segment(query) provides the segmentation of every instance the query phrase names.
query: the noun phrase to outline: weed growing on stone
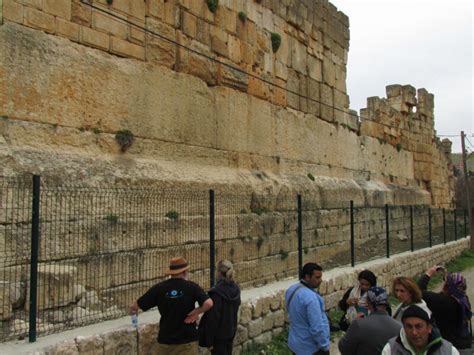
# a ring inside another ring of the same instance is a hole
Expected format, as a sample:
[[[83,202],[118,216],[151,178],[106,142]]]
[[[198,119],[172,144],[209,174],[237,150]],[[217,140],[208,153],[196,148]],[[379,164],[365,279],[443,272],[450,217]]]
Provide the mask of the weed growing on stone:
[[[105,220],[112,223],[117,223],[119,218],[116,214],[111,213],[107,214],[104,218],[104,220]]]
[[[281,260],[285,260],[287,259],[289,254],[288,252],[281,249],[280,250],[280,256]]]
[[[121,148],[121,151],[124,152],[131,146],[134,141],[134,137],[132,132],[130,130],[124,129],[125,130],[120,130],[116,132],[115,138]]]
[[[277,33],[273,32],[272,31],[271,36],[272,49],[274,53],[278,50],[281,44],[281,35]]]
[[[209,10],[213,13],[215,13],[217,11],[218,5],[218,0],[207,0],[207,5]]]
[[[308,173],[307,176],[310,180],[315,181],[315,177],[310,173]]]
[[[243,22],[246,22],[247,17],[245,13],[242,11],[241,10],[238,14],[239,19]]]
[[[168,211],[165,216],[166,217],[172,220],[177,220],[179,217],[179,213],[177,211],[171,210],[172,211]]]
[[[268,209],[263,207],[264,208],[260,208],[256,207],[255,208],[251,208],[251,212],[260,216],[261,215],[268,212]]]

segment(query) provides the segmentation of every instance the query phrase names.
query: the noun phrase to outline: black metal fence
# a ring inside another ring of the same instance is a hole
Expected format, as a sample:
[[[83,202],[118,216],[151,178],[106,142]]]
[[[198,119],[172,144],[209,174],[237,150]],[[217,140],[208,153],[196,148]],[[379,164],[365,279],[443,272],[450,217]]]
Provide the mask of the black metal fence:
[[[238,282],[244,287],[252,287],[296,275],[303,262],[316,261],[326,268],[348,265],[451,241],[468,235],[465,211],[431,209],[426,206],[394,206],[368,207],[356,206],[349,200],[345,206],[325,209],[316,197],[290,194],[262,196],[250,192],[234,194],[223,191],[206,191],[148,188],[111,188],[64,185],[40,181],[39,177],[20,178],[0,178],[0,340],[27,337],[34,342],[38,334],[47,334],[126,315],[129,304],[156,282],[162,280],[170,258],[179,255],[186,257],[192,267],[190,278],[207,289],[213,284],[216,261],[226,258],[234,262]]]

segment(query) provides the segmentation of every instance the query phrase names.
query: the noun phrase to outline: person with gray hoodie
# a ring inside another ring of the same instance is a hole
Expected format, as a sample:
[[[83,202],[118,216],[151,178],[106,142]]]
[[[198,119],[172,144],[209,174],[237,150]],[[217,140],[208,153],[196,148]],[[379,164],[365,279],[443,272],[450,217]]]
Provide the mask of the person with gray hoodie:
[[[210,350],[212,355],[232,355],[233,341],[236,333],[239,307],[241,303],[240,290],[238,284],[234,282],[234,273],[233,264],[227,260],[220,260],[217,266],[217,272],[218,280],[216,285],[208,293],[214,304],[213,308],[204,315],[201,320],[198,331],[199,335],[199,345]]]

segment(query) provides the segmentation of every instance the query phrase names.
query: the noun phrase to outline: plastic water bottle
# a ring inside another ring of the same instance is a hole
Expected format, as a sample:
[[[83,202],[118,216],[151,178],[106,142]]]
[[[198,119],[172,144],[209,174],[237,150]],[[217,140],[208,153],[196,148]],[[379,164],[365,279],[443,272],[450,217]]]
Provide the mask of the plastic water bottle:
[[[133,313],[131,316],[131,320],[132,328],[133,326],[136,330],[138,327],[138,317],[137,313]]]

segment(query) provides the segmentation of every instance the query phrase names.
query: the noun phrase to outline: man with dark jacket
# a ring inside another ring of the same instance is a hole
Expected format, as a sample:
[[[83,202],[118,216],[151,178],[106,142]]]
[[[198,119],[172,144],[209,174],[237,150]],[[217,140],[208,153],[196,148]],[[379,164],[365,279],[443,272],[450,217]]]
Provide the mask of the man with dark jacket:
[[[367,292],[367,305],[369,312],[369,316],[361,319],[356,319],[352,321],[344,337],[340,339],[338,346],[342,355],[379,355],[387,341],[398,334],[401,328],[401,323],[393,319],[386,310],[389,308],[387,292],[381,287],[370,287]]]
[[[234,282],[233,275],[234,272],[232,263],[227,260],[221,260],[217,266],[218,281],[215,287],[209,291],[209,295],[213,302],[213,308],[202,317],[199,327],[199,345],[210,349],[212,355],[231,355],[233,342],[237,328],[238,312],[241,301],[240,296],[240,287]]]
[[[403,327],[400,331],[399,335],[390,339],[383,349],[381,355],[459,355],[459,353],[453,345],[441,337],[437,328],[433,327],[431,323],[431,319],[425,310],[416,305],[410,305],[404,312],[402,316],[402,321]]]

